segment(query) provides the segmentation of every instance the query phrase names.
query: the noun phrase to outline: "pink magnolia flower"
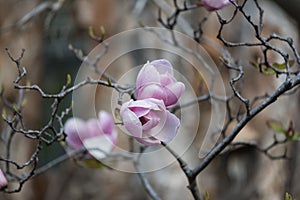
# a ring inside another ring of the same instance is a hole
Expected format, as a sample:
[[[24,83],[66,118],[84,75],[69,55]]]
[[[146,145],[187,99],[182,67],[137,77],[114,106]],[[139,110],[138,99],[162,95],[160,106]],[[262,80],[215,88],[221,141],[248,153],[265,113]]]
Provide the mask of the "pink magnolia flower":
[[[221,9],[226,6],[230,5],[231,4],[229,0],[202,0],[200,4],[202,6],[208,10],[209,11],[213,11]]]
[[[0,189],[2,189],[8,185],[8,182],[2,170],[0,168]]]
[[[180,123],[179,119],[173,114],[168,111],[165,106],[163,101],[157,99],[151,98],[147,98],[149,99],[137,100],[135,101],[131,100],[125,103],[121,106],[120,113],[122,117],[124,125],[128,132],[138,141],[143,144],[148,145],[156,145],[161,143],[161,141],[166,143],[172,140],[176,136]]]
[[[117,140],[117,133],[114,127],[114,122],[110,114],[104,111],[100,111],[98,115],[98,119],[90,119],[86,122],[81,119],[77,118],[72,118],[67,121],[64,126],[64,131],[67,135],[66,142],[69,147],[74,150],[80,149],[84,147],[89,149],[89,153],[93,156],[98,159],[104,158],[106,153],[110,152],[115,145]]]
[[[185,89],[185,85],[181,82],[178,82],[174,77],[173,72],[173,68],[171,64],[168,60],[162,59],[160,60],[156,60],[151,62],[147,62],[140,71],[137,77],[136,86],[136,98],[139,100],[149,98],[153,98],[163,100],[165,105],[168,107],[176,104],[179,98]]]

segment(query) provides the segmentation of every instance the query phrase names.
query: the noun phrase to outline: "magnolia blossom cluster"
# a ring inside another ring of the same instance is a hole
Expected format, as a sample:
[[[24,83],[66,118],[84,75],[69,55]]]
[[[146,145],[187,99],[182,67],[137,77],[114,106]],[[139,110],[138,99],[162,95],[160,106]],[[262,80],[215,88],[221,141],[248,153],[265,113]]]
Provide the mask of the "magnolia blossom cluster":
[[[185,89],[185,85],[182,83],[177,81],[174,77],[173,67],[170,62],[164,59],[162,59],[146,63],[140,71],[137,77],[136,84],[136,100],[131,100],[123,104],[120,111],[123,121],[125,127],[131,136],[133,136],[136,140],[145,145],[156,145],[162,142],[168,143],[176,136],[180,123],[179,119],[167,109],[177,104],[179,98]]]
[[[136,100],[131,100],[125,103],[121,106],[120,113],[122,117],[123,123],[129,134],[135,138],[139,142],[145,145],[156,145],[162,142],[168,143],[176,136],[180,123],[179,119],[167,109],[175,105],[185,89],[185,85],[174,78],[173,68],[169,61],[162,59],[146,63],[140,71],[136,81]],[[113,119],[110,114],[104,111],[100,111],[97,119],[93,118],[86,121],[75,117],[67,120],[64,126],[64,131],[67,136],[66,141],[67,144],[66,149],[68,152],[84,150],[88,150],[87,158],[104,159],[117,143],[117,132],[116,132]]]
[[[77,118],[71,118],[67,120],[64,126],[64,131],[67,135],[66,142],[68,146],[66,150],[70,152],[74,150],[87,149],[89,153],[88,157],[92,156],[98,159],[105,158],[107,153],[111,151],[115,145],[117,141],[117,133],[115,129],[113,119],[110,114],[105,111],[100,111],[98,115],[98,119],[92,118],[87,121]]]

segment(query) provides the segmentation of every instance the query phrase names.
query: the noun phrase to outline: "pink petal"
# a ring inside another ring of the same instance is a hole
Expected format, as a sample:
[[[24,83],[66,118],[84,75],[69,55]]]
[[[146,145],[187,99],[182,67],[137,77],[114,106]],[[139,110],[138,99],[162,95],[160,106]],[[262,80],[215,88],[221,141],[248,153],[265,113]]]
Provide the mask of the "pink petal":
[[[163,101],[151,98],[152,99],[147,99],[148,101],[151,100],[154,102],[156,102],[159,109],[160,110],[153,110],[148,114],[150,114],[158,118],[160,120],[156,122],[159,122],[153,128],[149,129],[144,129],[143,132],[143,137],[148,137],[157,135],[163,128],[164,124],[167,119],[167,111]]]
[[[165,102],[166,106],[170,106],[176,104],[178,100],[184,91],[185,90],[185,86],[184,84],[180,82],[176,82],[176,83],[171,84],[167,86],[166,86],[165,90],[166,96],[167,97]]]
[[[112,133],[109,137],[110,137],[111,141],[115,146],[117,142],[118,133],[114,127],[114,129]]]
[[[100,135],[102,136],[98,136],[86,139],[85,141],[84,139],[84,145],[85,147],[92,156],[97,159],[101,159],[107,156],[105,155],[110,152],[114,146],[114,144],[104,135]]]
[[[148,85],[142,88],[140,91],[139,96],[138,94],[137,99],[156,98],[154,99],[165,100],[166,98],[166,94],[164,92],[163,88],[159,85],[154,84],[152,85]]]
[[[117,143],[117,135],[118,135],[116,130],[115,130],[113,118],[112,117],[108,112],[104,111],[100,111],[98,115],[99,125],[100,123],[100,130],[101,128],[103,132],[105,137],[106,137],[108,141],[114,145]]]
[[[98,114],[98,118],[100,126],[100,127],[103,131],[104,134],[112,134],[114,127],[114,122],[112,117],[108,112],[104,111],[100,111]]]
[[[0,189],[1,189],[8,185],[8,182],[2,170],[0,168]]]
[[[148,108],[138,107],[131,106],[129,107],[131,111],[135,113],[135,115],[139,118],[147,114],[148,112],[149,114],[150,108],[146,107]]]
[[[160,82],[162,86],[166,86],[170,84],[174,84],[173,83],[178,81],[172,76],[168,73],[164,74],[163,73],[160,77]]]
[[[122,117],[124,125],[127,130],[132,136],[137,137],[142,137],[142,125],[139,119],[135,114],[135,113],[131,111],[128,107],[128,106],[132,101],[125,103],[121,106],[120,113]]]
[[[135,108],[142,108],[151,109],[155,107],[156,105],[157,104],[150,99],[146,99],[148,100],[139,100],[135,101],[131,100],[128,105],[128,106],[130,109]]]
[[[164,88],[164,92],[166,95],[166,97],[164,101],[166,106],[167,107],[171,106],[177,103],[178,99],[178,98],[172,91],[167,88]]]
[[[154,66],[148,63],[146,63],[142,68],[139,73],[137,77],[136,84],[136,95],[139,96],[139,92],[140,88],[141,88],[147,85],[152,84],[159,84],[160,82],[160,77],[159,73]]]
[[[202,0],[202,3],[205,8],[209,11],[213,11],[221,9],[226,6],[227,6],[231,4],[229,0]]]
[[[161,119],[154,113],[156,112],[150,112],[150,113],[144,116],[143,117],[149,120],[144,124],[143,125],[143,131],[146,130],[152,129],[154,127],[159,123]]]
[[[155,60],[150,63],[151,64],[155,67],[160,74],[165,74],[167,73],[171,75],[172,77],[173,75],[173,67],[169,61],[165,59],[158,59],[160,60]]]
[[[81,148],[83,145],[82,140],[90,136],[89,135],[86,125],[84,121],[78,118],[72,118],[67,120],[64,126],[64,132],[67,134],[66,141],[68,145],[75,149]]]
[[[149,98],[142,101],[146,101],[147,103],[152,105],[151,109],[154,110],[158,111],[159,110],[165,109],[165,106],[163,101],[159,99],[153,98]]]
[[[161,141],[166,142],[166,143],[171,141],[176,135],[177,134],[180,123],[180,120],[173,114],[168,111],[167,112],[167,118],[162,129],[161,130],[157,135],[153,136],[155,138]]]
[[[91,118],[93,119],[90,119],[86,122],[87,126],[87,127],[89,134],[85,139],[92,138],[90,137],[95,137],[104,135],[104,134],[100,126],[99,120],[94,118]]]

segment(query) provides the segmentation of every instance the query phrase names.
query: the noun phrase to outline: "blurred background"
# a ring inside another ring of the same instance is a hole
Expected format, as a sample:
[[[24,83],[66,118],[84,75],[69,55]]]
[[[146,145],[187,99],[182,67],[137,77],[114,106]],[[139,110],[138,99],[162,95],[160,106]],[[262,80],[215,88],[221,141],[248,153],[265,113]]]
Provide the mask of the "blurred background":
[[[75,77],[81,63],[68,48],[69,44],[88,53],[98,44],[89,37],[88,30],[89,25],[95,29],[95,33],[99,34],[99,27],[104,26],[106,39],[123,31],[139,27],[141,22],[148,26],[162,26],[157,22],[158,14],[158,7],[163,6],[163,16],[168,15],[168,8],[173,9],[173,1],[169,0],[158,1],[136,0],[127,1],[123,0],[55,0],[44,1],[38,0],[0,0],[0,83],[4,83],[5,91],[5,97],[11,102],[16,101],[16,92],[13,88],[12,82],[17,75],[17,70],[5,52],[5,48],[9,48],[13,56],[18,56],[22,48],[26,50],[22,65],[27,68],[29,81],[38,85],[50,93],[57,92],[66,81],[67,73]],[[300,197],[300,189],[296,181],[300,178],[299,164],[299,144],[295,142],[287,145],[292,159],[286,160],[271,160],[250,148],[244,147],[218,157],[199,177],[198,181],[201,193],[209,192],[211,199],[240,199],[278,200],[284,198],[285,191],[291,193],[296,199]],[[0,199],[15,200],[21,200],[110,199],[114,200],[147,199],[147,196],[136,175],[132,174],[105,169],[99,170],[80,167],[70,160],[56,166],[26,183],[21,192],[14,194],[6,194],[0,193]],[[293,37],[298,46],[300,15],[300,3],[296,0],[283,1],[261,1],[265,12],[265,33],[275,33]],[[289,98],[285,98],[277,104],[261,114],[243,130],[239,139],[243,141],[255,141],[263,146],[269,144],[272,139],[272,135],[265,125],[270,116],[286,121],[299,119],[299,97],[298,92]],[[154,187],[163,199],[193,199],[186,187],[187,183],[186,179],[176,163],[164,169],[147,174]],[[29,92],[26,96],[27,104],[23,112],[27,128],[39,128],[48,120],[50,103],[42,99],[35,92]],[[219,25],[215,13],[210,14],[203,9],[196,9],[183,14],[182,16],[194,29],[202,18],[208,17],[204,27],[204,35],[217,43],[216,34]],[[245,90],[250,97],[275,89],[278,84],[276,78],[266,78],[258,74],[245,80]],[[22,162],[31,154],[34,142],[17,136],[13,144],[13,158]],[[60,155],[64,154],[64,149],[58,143],[44,148],[40,158],[40,167]],[[205,120],[200,122],[198,134],[193,144],[185,156],[188,161],[196,164],[202,136],[205,126]],[[146,54],[134,54],[126,60],[121,60],[124,67],[110,72],[113,76],[134,66],[147,62]],[[225,35],[234,40],[248,38],[248,33],[243,21],[238,19],[231,30],[226,30]],[[257,50],[234,49],[230,52],[246,64],[257,57]],[[199,85],[199,79],[190,71],[186,71],[187,76],[196,91]],[[208,44],[203,44],[218,66],[220,53],[210,48]],[[201,117],[205,118],[206,111],[209,107],[208,103],[200,105]],[[67,107],[71,101],[71,95],[62,103]],[[179,26],[177,31],[188,32],[184,28]],[[188,4],[196,3],[196,0],[187,0]],[[295,125],[300,131],[300,124],[295,120]],[[245,73],[252,74],[255,69],[250,69]],[[105,106],[108,110],[110,106],[108,102]],[[100,94],[106,94],[106,91],[99,91]],[[221,71],[225,78],[227,72]],[[178,1],[179,5],[184,1]],[[5,127],[2,123],[0,128]],[[286,147],[282,147],[279,152]]]

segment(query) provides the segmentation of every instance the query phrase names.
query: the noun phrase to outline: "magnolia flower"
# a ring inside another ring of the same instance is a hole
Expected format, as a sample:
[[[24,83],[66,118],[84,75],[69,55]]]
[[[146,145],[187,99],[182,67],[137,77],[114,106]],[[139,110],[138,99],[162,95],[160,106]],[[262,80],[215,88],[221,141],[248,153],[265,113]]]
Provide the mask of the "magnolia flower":
[[[100,111],[98,115],[98,119],[90,119],[86,122],[81,119],[77,118],[72,118],[67,121],[64,126],[64,131],[67,135],[66,142],[68,146],[73,150],[77,150],[84,147],[88,149],[89,153],[97,159],[101,159],[105,157],[105,153],[110,152],[116,143],[117,137],[117,133],[114,127],[114,122],[110,114],[104,111]]]
[[[163,100],[164,104],[168,107],[176,104],[179,98],[185,89],[185,86],[182,82],[178,82],[174,77],[173,72],[173,68],[171,64],[168,60],[162,59],[160,60],[156,60],[151,62],[147,62],[140,71],[137,77],[136,86],[136,98],[139,100],[149,98],[153,98]]]
[[[131,100],[121,106],[120,113],[122,117],[124,125],[128,132],[138,141],[143,144],[148,145],[156,145],[162,142],[166,143],[172,140],[176,136],[180,123],[179,119],[173,114],[168,111],[162,100],[151,98],[147,98],[149,99],[137,100],[135,101]]]
[[[200,4],[209,11],[213,11],[221,9],[226,6],[230,5],[230,1],[228,0],[202,0]]]
[[[6,177],[4,175],[2,170],[0,168],[0,189],[2,189],[8,185],[8,183]]]

